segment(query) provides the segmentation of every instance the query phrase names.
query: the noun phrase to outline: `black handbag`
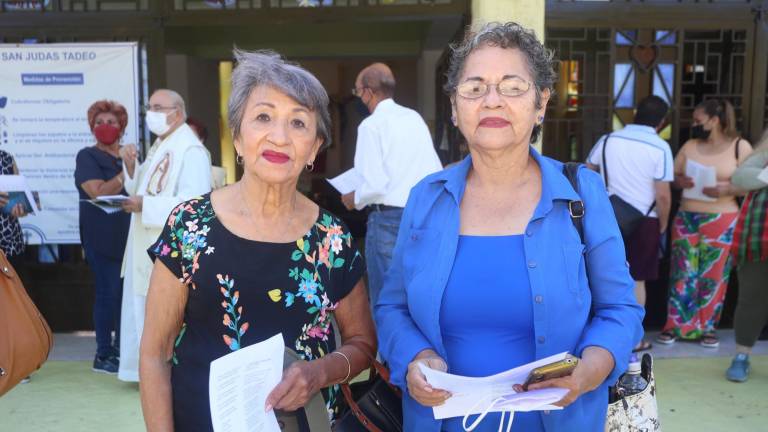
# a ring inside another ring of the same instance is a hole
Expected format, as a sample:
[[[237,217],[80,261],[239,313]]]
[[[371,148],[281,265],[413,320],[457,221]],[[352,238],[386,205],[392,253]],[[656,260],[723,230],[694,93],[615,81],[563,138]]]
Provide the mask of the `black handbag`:
[[[613,194],[608,196],[623,238],[626,242],[637,227],[644,217],[648,216],[655,206],[655,200],[645,215],[640,211],[617,195]],[[602,163],[601,170],[603,174],[606,190],[608,187],[608,177],[606,157],[606,149],[611,134],[609,134],[604,141],[602,151]]]
[[[336,421],[333,428],[333,432],[403,432],[403,424],[402,397],[400,390],[389,382],[389,372],[386,367],[374,359],[368,381],[349,384],[341,384],[341,391],[349,408]]]

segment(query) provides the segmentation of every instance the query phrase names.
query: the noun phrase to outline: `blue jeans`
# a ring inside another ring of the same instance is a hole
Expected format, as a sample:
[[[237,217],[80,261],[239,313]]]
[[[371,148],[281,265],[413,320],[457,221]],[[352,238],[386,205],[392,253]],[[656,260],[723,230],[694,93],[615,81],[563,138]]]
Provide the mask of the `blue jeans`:
[[[372,310],[376,303],[383,284],[384,276],[389,269],[403,211],[402,209],[391,209],[382,211],[372,210],[368,216],[365,249],[365,253],[367,264],[369,298]]]
[[[93,309],[94,328],[96,333],[97,349],[96,355],[102,357],[119,354],[119,341],[120,317],[122,294],[121,261],[106,257],[88,247],[84,247],[87,261],[94,275],[95,287],[95,297]],[[113,344],[112,334],[113,330],[115,334],[115,341]]]

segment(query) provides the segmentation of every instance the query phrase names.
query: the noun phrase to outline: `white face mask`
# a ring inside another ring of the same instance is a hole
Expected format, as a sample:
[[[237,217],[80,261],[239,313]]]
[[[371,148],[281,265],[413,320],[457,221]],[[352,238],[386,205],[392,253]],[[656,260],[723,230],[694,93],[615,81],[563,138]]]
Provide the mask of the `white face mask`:
[[[148,129],[157,136],[161,136],[168,132],[171,126],[167,124],[167,114],[165,113],[153,111],[147,111],[146,115],[145,117]]]

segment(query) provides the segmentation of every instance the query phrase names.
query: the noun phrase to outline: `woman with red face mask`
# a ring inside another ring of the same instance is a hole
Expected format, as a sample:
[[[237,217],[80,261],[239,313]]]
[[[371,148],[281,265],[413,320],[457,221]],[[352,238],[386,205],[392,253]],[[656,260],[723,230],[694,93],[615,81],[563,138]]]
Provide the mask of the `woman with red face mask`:
[[[103,100],[95,102],[88,110],[87,117],[96,145],[83,148],[76,156],[75,182],[81,200],[79,216],[81,239],[87,261],[95,278],[94,325],[97,342],[97,350],[93,364],[93,371],[116,374],[119,366],[119,347],[120,307],[122,296],[121,264],[126,243],[130,218],[130,214],[120,211],[109,214],[83,200],[93,199],[99,196],[124,194],[122,161],[119,155],[120,141],[128,121],[127,112],[121,104],[113,101]]]

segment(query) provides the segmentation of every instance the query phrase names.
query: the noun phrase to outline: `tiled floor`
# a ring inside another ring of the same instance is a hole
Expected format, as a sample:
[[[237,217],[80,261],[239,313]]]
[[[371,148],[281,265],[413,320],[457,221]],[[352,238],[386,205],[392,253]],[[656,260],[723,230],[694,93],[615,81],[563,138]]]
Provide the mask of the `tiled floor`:
[[[708,357],[732,357],[735,352],[735,339],[733,329],[718,331],[718,336],[720,340],[720,345],[717,349],[703,347],[697,342],[678,341],[671,345],[665,345],[654,342],[659,332],[648,332],[645,339],[649,341],[654,345],[650,351],[655,358],[675,358]],[[753,355],[768,355],[768,341],[758,341],[753,350]]]

